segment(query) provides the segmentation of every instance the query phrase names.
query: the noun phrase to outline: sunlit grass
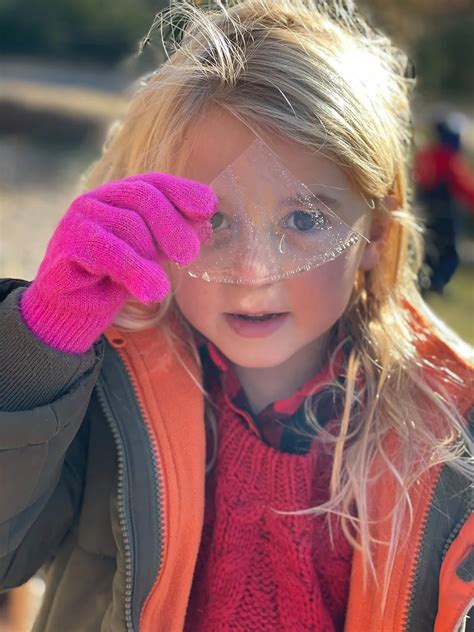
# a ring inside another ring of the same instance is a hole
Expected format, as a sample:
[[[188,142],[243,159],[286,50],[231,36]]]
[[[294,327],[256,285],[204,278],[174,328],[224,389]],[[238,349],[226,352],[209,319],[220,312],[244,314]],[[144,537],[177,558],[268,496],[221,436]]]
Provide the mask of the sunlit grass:
[[[443,295],[429,294],[426,298],[427,302],[436,314],[443,320],[467,342],[474,345],[474,265],[461,265],[452,280],[446,288]]]
[[[121,95],[90,88],[49,84],[9,79],[0,81],[0,87],[4,95],[8,95],[9,100],[33,109],[44,109],[74,116],[91,117],[97,120],[109,120],[114,117],[119,117],[124,113],[126,106],[125,98]]]

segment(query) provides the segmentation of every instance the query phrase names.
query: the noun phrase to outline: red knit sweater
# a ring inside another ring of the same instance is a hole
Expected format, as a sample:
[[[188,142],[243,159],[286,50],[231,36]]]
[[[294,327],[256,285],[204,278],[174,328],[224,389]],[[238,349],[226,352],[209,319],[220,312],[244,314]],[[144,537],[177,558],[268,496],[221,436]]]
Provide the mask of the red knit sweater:
[[[314,440],[306,454],[285,453],[265,443],[248,424],[248,413],[231,404],[220,380],[211,386],[213,399],[219,412],[218,425],[218,454],[211,474],[207,477],[205,517],[202,539],[185,626],[186,632],[260,631],[313,631],[330,632],[343,630],[351,567],[352,549],[333,520],[332,541],[325,517],[279,515],[275,510],[296,510],[315,506],[327,498],[331,458],[321,441]]]

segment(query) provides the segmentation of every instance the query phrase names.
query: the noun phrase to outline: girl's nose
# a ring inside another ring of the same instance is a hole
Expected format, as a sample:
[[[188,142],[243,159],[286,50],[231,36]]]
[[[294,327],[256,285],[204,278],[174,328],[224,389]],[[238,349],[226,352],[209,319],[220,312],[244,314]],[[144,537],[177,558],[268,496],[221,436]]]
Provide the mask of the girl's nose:
[[[238,254],[234,258],[232,265],[232,276],[234,276],[238,284],[257,286],[269,284],[277,274],[277,267],[269,247],[261,242],[260,244],[256,243],[249,245]]]

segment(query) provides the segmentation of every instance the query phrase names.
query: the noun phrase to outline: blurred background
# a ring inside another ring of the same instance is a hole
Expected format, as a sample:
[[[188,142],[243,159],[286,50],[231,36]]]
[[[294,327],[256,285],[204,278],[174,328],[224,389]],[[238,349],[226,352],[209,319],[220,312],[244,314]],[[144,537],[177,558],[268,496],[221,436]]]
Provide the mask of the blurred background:
[[[99,156],[108,125],[125,111],[127,88],[142,74],[153,71],[164,58],[157,31],[147,37],[156,13],[169,3],[151,0],[43,0],[40,4],[23,0],[0,0],[0,277],[33,278],[55,225],[79,190],[79,178],[91,162]],[[361,0],[359,6],[371,22],[383,28],[410,55],[417,82],[414,106],[415,143],[413,176],[416,181],[415,207],[427,224],[427,257],[419,279],[426,299],[438,315],[472,345],[474,341],[474,9],[473,0]],[[41,596],[41,584],[36,581],[1,599],[0,632],[30,629],[33,610],[25,607],[24,594]]]

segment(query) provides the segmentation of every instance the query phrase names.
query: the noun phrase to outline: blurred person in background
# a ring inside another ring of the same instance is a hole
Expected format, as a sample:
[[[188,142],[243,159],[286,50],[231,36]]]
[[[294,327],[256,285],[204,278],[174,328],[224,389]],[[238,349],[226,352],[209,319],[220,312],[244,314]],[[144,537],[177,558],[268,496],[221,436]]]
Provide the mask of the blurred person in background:
[[[474,174],[463,154],[462,141],[462,129],[465,124],[465,118],[455,112],[435,122],[435,142],[427,147],[420,150],[416,155],[414,175],[417,188],[417,198],[422,207],[425,220],[425,263],[420,273],[420,284],[423,291],[433,291],[441,294],[459,265],[459,257],[456,246],[456,236],[459,217],[466,212],[474,212]]]

